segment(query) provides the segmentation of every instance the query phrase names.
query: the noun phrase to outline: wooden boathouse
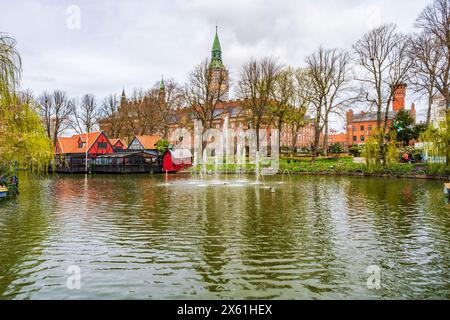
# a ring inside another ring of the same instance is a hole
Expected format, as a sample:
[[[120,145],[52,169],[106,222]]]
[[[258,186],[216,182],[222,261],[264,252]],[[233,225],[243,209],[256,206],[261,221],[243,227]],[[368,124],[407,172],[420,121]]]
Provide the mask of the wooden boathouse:
[[[133,139],[128,148],[122,140],[118,139],[109,139],[102,130],[101,131],[92,133],[58,138],[55,148],[55,160],[52,164],[51,171],[61,173],[151,173],[162,172],[162,154],[156,149],[155,144],[162,138],[158,136],[137,136]]]

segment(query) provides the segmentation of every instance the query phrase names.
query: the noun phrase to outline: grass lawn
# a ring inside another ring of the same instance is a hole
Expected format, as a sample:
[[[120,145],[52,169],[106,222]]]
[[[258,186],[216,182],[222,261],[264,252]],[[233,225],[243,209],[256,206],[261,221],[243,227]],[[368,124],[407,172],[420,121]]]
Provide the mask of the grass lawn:
[[[287,171],[292,174],[299,173],[310,173],[349,174],[356,173],[379,174],[388,174],[394,176],[410,175],[417,174],[440,175],[448,175],[449,173],[444,164],[434,164],[420,163],[416,164],[404,163],[393,163],[386,166],[368,166],[364,163],[354,163],[352,156],[343,156],[341,157],[326,157],[319,158],[313,163],[310,158],[284,158],[280,159],[279,169],[279,173],[286,173]],[[226,172],[231,173],[242,171],[249,173],[254,173],[255,169],[254,164],[248,164],[241,166],[235,164],[219,165],[208,164],[205,169],[210,173],[216,170],[220,173]],[[194,172],[200,172],[203,170],[201,166],[196,166],[189,169]]]

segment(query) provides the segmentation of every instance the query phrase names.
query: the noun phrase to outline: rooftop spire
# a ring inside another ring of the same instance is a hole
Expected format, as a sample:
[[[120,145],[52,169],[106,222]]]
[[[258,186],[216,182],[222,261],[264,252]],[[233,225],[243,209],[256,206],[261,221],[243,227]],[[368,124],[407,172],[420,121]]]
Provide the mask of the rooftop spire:
[[[219,68],[223,67],[222,58],[222,53],[219,39],[218,34],[218,27],[216,24],[216,31],[213,43],[212,50],[211,63],[211,67]]]
[[[161,75],[160,88],[160,90],[164,90],[165,89],[165,85],[163,75]]]

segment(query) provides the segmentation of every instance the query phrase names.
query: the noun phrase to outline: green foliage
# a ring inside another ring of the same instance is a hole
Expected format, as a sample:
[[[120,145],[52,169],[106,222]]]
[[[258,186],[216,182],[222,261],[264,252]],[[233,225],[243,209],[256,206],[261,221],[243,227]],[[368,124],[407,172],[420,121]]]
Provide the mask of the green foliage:
[[[375,168],[381,165],[379,157],[381,149],[378,141],[376,136],[370,136],[365,144],[362,152],[362,156],[365,157],[366,162],[367,166],[371,171],[377,169]]]
[[[343,148],[341,143],[337,142],[333,143],[329,146],[329,152],[334,154],[338,154],[343,152]]]
[[[440,163],[429,163],[426,172],[428,174],[435,175],[439,175],[443,176],[446,175],[450,175],[450,171],[446,164]]]
[[[413,139],[417,138],[417,131],[414,125],[414,120],[411,116],[409,112],[404,110],[397,111],[397,113],[390,127],[390,132],[395,133],[395,140],[403,145],[407,145]]]
[[[427,130],[427,125],[424,123],[420,123],[414,126],[413,140],[418,140],[420,139],[420,135]]]
[[[19,54],[16,48],[16,43],[15,39],[4,33],[0,33],[0,101],[4,104],[8,104],[11,99],[11,94],[15,89],[18,84],[21,76],[21,59]]]
[[[5,166],[10,166],[14,165],[19,168],[30,169],[33,171],[43,171],[49,165],[53,152],[53,147],[45,132],[40,119],[36,112],[26,104],[21,104],[15,97],[13,99],[14,104],[10,104],[7,108],[0,102],[0,120],[4,125],[3,129],[0,129],[0,163]]]
[[[167,151],[169,147],[169,141],[165,140],[159,140],[155,145],[157,150],[163,153]]]
[[[398,161],[398,149],[396,141],[394,139],[390,139],[386,146],[387,148],[386,160],[386,164],[390,164],[397,163]]]
[[[361,146],[357,145],[351,145],[353,146],[349,147],[349,153],[355,157],[357,157],[361,156],[361,155],[363,148]]]
[[[447,158],[449,152],[450,146],[450,131],[447,129],[446,122],[442,121],[436,126],[430,126],[420,135],[420,139],[424,144],[424,149],[429,157],[443,157]]]
[[[390,163],[386,165],[375,165],[369,166],[363,163],[354,163],[351,158],[320,158],[313,162],[306,160],[299,161],[287,159],[281,159],[280,164],[279,173],[282,174],[287,171],[291,174],[336,174],[340,175],[347,174],[355,174],[386,175],[394,177],[400,177],[418,174],[437,175],[444,176],[449,174],[449,171],[444,164],[422,164],[418,165],[407,163]],[[254,174],[254,164],[248,164],[241,166],[233,164],[215,166],[209,163],[206,167],[208,172],[212,172],[216,169],[221,173],[235,174],[238,170],[248,174]],[[194,173],[200,173],[203,167],[199,165],[190,169]]]
[[[33,171],[42,171],[49,165],[53,152],[52,145],[46,134],[41,121],[37,113],[27,103],[22,103],[15,92],[15,87],[20,79],[21,67],[20,57],[15,48],[15,41],[11,38],[0,33],[0,165],[4,167],[15,167],[30,169]]]

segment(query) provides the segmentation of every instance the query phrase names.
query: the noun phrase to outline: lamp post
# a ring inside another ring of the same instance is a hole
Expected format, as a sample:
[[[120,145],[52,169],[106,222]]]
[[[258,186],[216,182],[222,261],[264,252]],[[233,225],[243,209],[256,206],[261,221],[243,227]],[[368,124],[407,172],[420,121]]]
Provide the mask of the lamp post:
[[[86,146],[85,163],[85,170],[87,174],[88,172],[88,154],[89,138],[89,130],[87,130],[86,137]]]

